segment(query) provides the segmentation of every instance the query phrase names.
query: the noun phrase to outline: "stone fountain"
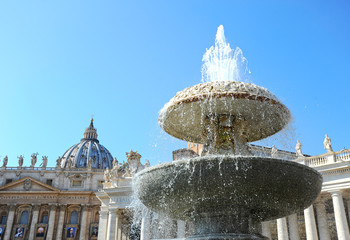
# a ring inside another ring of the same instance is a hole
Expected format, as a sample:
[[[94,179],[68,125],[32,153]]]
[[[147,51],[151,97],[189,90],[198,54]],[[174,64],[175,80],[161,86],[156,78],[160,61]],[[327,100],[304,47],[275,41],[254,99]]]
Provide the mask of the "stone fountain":
[[[194,225],[194,233],[188,239],[267,239],[258,233],[258,223],[282,217],[301,211],[311,205],[321,191],[322,177],[317,171],[295,162],[275,158],[254,156],[249,152],[248,142],[256,141],[272,135],[284,128],[290,122],[290,111],[275,96],[266,89],[253,84],[239,81],[243,75],[239,65],[246,60],[239,49],[233,51],[225,41],[222,25],[217,32],[215,47],[210,48],[203,57],[205,78],[210,80],[178,92],[164,107],[161,111],[159,119],[160,126],[169,134],[182,140],[205,144],[201,157],[170,162],[146,169],[137,174],[134,180],[136,194],[146,207],[156,212],[164,214],[174,219],[192,221]]]

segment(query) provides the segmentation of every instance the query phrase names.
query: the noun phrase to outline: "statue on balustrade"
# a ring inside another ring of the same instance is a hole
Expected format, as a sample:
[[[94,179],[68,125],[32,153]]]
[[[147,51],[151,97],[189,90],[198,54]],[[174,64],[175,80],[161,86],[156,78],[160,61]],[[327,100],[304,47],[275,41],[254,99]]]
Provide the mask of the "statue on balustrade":
[[[299,159],[299,157],[304,157],[303,153],[302,152],[302,145],[300,141],[298,139],[297,142],[295,149],[296,151],[296,155]]]
[[[2,168],[6,168],[8,161],[8,156],[6,155],[3,160],[3,164]]]
[[[23,165],[23,162],[24,160],[22,155],[18,156],[20,157],[16,157],[18,158],[18,162],[20,169]]]
[[[274,144],[271,149],[271,156],[273,157],[277,157],[277,153],[278,151],[276,147],[275,146]]]
[[[30,167],[33,168],[34,168],[35,165],[37,161],[37,157],[38,153],[33,153],[31,156],[31,163]]]
[[[323,141],[324,145],[325,151],[326,149],[328,153],[334,152],[333,151],[331,144],[331,140],[328,135],[327,133],[325,136],[324,143]]]
[[[56,159],[56,168],[60,168],[61,162],[61,157],[58,157],[57,161]]]
[[[42,168],[46,168],[48,160],[47,156],[43,156],[42,159]]]

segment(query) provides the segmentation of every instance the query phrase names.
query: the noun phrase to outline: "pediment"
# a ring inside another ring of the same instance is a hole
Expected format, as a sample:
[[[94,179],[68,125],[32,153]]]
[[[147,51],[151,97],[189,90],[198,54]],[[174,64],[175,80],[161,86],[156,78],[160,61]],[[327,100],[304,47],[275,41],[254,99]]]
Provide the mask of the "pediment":
[[[60,190],[44,183],[38,180],[31,177],[25,177],[23,178],[7,184],[0,187],[0,192],[26,192],[28,191],[33,192],[48,191],[55,192],[59,192]]]

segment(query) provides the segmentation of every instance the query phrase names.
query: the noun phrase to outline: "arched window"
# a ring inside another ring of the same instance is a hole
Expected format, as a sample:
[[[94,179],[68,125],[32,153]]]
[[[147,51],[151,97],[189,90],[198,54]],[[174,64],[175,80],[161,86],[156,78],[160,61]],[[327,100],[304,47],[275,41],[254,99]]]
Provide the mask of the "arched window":
[[[70,217],[70,224],[78,224],[78,212],[76,211],[72,211]]]
[[[29,214],[29,212],[27,211],[23,211],[21,215],[20,222],[20,224],[24,224],[24,225],[28,224]]]
[[[41,223],[47,224],[48,222],[48,212],[46,211],[44,212],[43,213],[41,219]]]
[[[5,211],[1,213],[0,222],[0,224],[5,225],[7,221],[7,214]]]

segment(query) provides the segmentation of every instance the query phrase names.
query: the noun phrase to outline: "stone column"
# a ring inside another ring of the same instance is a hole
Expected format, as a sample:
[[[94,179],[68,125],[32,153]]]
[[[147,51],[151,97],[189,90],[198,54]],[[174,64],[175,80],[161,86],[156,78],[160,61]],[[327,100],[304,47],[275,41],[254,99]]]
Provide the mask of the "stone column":
[[[48,228],[46,240],[52,240],[53,238],[53,233],[55,225],[55,217],[57,205],[55,204],[53,204],[49,207],[51,208],[50,210],[49,217]]]
[[[87,235],[88,225],[87,227],[88,215],[88,211],[89,207],[86,205],[82,205],[81,223],[80,231],[80,235],[79,239],[81,240],[88,239]]]
[[[141,227],[140,240],[150,240],[150,225],[151,223],[149,214],[145,214],[147,215],[143,217],[141,223]]]
[[[185,221],[179,220],[177,220],[177,238],[185,238],[186,225]]]
[[[305,225],[306,231],[306,235],[308,240],[318,240],[317,230],[316,227],[316,223],[314,215],[313,205],[311,205],[311,206],[305,209],[304,212]]]
[[[270,239],[272,238],[271,235],[270,221],[266,221],[261,223],[262,227],[262,235],[269,238]]]
[[[350,238],[348,225],[345,212],[342,195],[340,191],[336,191],[331,193],[333,202],[334,212],[336,224],[338,239],[339,240],[349,240]]]
[[[36,232],[35,226],[38,221],[40,206],[41,205],[34,205],[33,208],[33,213],[31,223],[29,237],[29,239],[34,239],[34,238],[35,230]]]
[[[287,219],[285,217],[277,219],[277,226],[278,240],[289,240],[288,234],[287,223]]]
[[[99,211],[99,229],[98,240],[104,240],[106,239],[107,229],[107,218],[108,212],[106,211],[101,211],[103,210]]]
[[[110,209],[109,212],[108,220],[107,231],[107,240],[115,240],[116,238],[116,229],[118,229],[118,216],[116,212],[116,210]]]
[[[12,229],[14,220],[15,213],[16,207],[15,205],[9,205],[9,211],[6,224],[6,228],[5,232],[4,239],[10,239]]]
[[[62,238],[64,222],[65,213],[67,205],[60,205],[59,219],[58,222],[56,235],[56,239],[57,239],[61,240]]]
[[[297,214],[292,214],[287,217],[288,221],[289,239],[292,240],[300,240],[298,225],[298,219]]]
[[[331,240],[328,227],[327,219],[326,210],[325,206],[323,202],[317,202],[316,204],[315,202],[316,211],[317,223],[319,235],[319,239],[322,240]]]
[[[122,240],[122,233],[121,224],[117,224],[116,229],[117,229],[116,236],[116,240]],[[122,219],[117,219],[120,220]]]

